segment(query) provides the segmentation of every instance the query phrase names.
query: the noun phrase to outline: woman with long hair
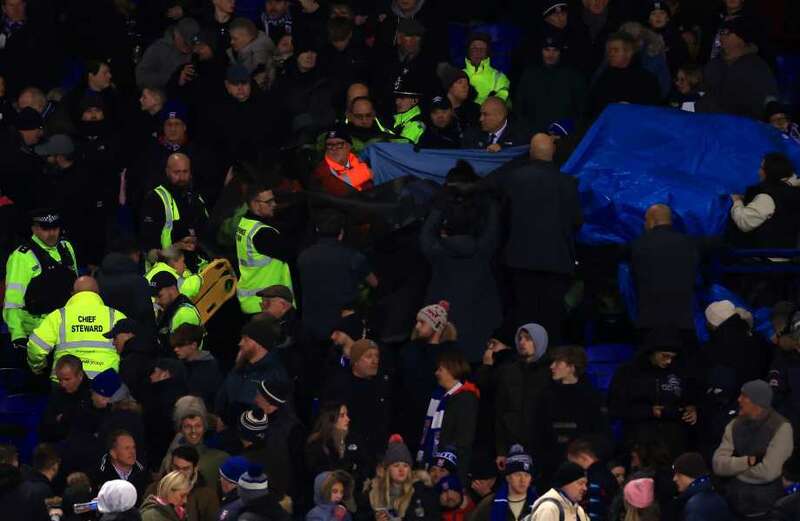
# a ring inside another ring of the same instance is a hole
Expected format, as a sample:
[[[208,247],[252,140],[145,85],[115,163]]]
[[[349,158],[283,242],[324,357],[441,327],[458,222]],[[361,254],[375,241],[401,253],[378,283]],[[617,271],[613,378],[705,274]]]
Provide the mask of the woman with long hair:
[[[370,506],[374,514],[375,521],[393,521],[414,519],[418,521],[440,521],[438,499],[432,489],[424,484],[421,478],[413,472],[411,455],[401,436],[396,434],[391,436],[383,461],[376,475],[365,487]]]
[[[350,419],[347,406],[340,402],[331,402],[322,405],[313,430],[307,441],[305,451],[307,471],[309,476],[315,476],[325,471],[341,470],[347,472],[355,478],[357,487],[364,478],[363,474],[367,469],[362,465],[361,448],[359,443],[349,429]]]

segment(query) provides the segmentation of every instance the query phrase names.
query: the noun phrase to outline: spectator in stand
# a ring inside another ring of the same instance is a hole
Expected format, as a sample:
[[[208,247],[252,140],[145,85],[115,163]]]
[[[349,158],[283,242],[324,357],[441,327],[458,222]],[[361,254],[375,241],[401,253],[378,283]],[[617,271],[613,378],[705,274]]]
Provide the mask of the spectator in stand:
[[[781,153],[771,152],[763,157],[758,173],[759,183],[748,188],[744,196],[736,194],[730,196],[733,202],[731,210],[731,218],[740,232],[744,233],[745,246],[755,248],[796,248],[800,229],[798,222],[798,205],[800,205],[800,190],[790,184],[794,176],[794,167],[789,159]]]
[[[639,521],[657,521],[660,517],[660,510],[654,494],[654,480],[649,477],[641,477],[630,480],[623,488],[622,502],[624,507],[624,519],[633,519]]]
[[[435,489],[439,494],[439,503],[442,517],[442,521],[463,521],[469,517],[476,507],[475,503],[466,494],[463,486],[459,478],[455,475],[451,475],[440,479],[436,482]]]
[[[576,464],[568,461],[561,464],[554,474],[552,481],[553,488],[539,498],[533,506],[531,516],[531,521],[551,521],[555,519],[562,519],[572,521],[588,521],[589,517],[580,505],[587,491],[587,480],[584,470]]]
[[[477,93],[476,102],[481,105],[488,97],[493,96],[508,102],[510,82],[507,76],[491,66],[491,37],[488,33],[474,32],[468,36],[467,45],[467,53],[464,71],[469,78],[470,83]]]
[[[180,325],[170,336],[170,343],[177,359],[182,361],[186,371],[186,381],[190,393],[201,397],[207,406],[211,406],[223,379],[217,361],[211,353],[200,349],[206,332],[202,326],[185,323]]]
[[[417,456],[417,462],[427,467],[432,465],[436,454],[444,447],[453,447],[456,455],[462,466],[461,478],[466,479],[466,471],[469,467],[477,423],[479,391],[475,384],[466,380],[470,372],[470,367],[463,355],[455,351],[441,353],[437,361],[436,377],[438,386],[434,391],[429,402],[428,410],[422,432],[422,441]]]
[[[694,319],[692,313],[695,298],[694,289],[700,258],[700,252],[695,240],[674,229],[672,225],[672,212],[669,206],[658,204],[649,207],[645,215],[645,233],[631,244],[631,266],[638,293],[637,326],[644,330],[660,327],[675,326],[682,330],[688,331],[694,329]]]
[[[783,136],[785,136],[800,144],[800,126],[796,123],[792,121],[791,112],[791,108],[776,101],[771,101],[765,105],[764,116],[764,121],[781,132]]]
[[[800,511],[800,457],[795,454],[784,463],[782,471],[782,483],[785,495],[778,500],[770,511],[769,519],[776,521],[791,521],[796,518],[798,511]]]
[[[704,72],[704,82],[707,93],[698,104],[698,112],[720,112],[753,118],[758,120],[762,118],[764,106],[769,99],[777,97],[778,92],[776,80],[769,66],[757,53],[758,49],[754,44],[757,30],[752,19],[744,16],[730,19],[722,24],[720,35],[722,53],[708,63]]]
[[[217,395],[215,409],[225,425],[236,426],[241,413],[254,406],[259,383],[264,380],[289,380],[286,371],[274,349],[274,345],[277,338],[277,327],[273,319],[261,318],[250,322],[243,327],[235,367],[227,376]]]
[[[80,359],[73,355],[65,355],[55,363],[55,374],[58,380],[58,387],[53,390],[48,398],[47,407],[43,414],[39,429],[42,441],[55,442],[64,440],[70,432],[73,422],[80,416],[81,412],[91,408],[90,380],[83,371],[83,365]]]
[[[608,516],[612,502],[617,495],[620,485],[605,463],[598,458],[597,454],[602,446],[598,443],[593,443],[585,439],[576,439],[569,444],[566,451],[567,459],[583,468],[586,473],[587,481],[587,492],[581,504],[591,520],[596,521],[610,518]]]
[[[45,90],[53,86],[55,78],[53,73],[58,67],[54,67],[60,57],[55,47],[59,42],[51,37],[51,30],[45,12],[29,13],[27,0],[3,0],[2,5],[2,14],[0,18],[0,71],[4,72],[7,91],[10,97],[15,98],[22,89],[32,85]],[[32,16],[34,13],[46,16]]]
[[[469,83],[469,79],[465,72],[447,63],[442,63],[437,66],[437,75],[440,80],[442,91],[450,102],[454,111],[456,117],[462,129],[466,129],[478,125],[480,116],[480,105],[475,102],[476,92]]]
[[[593,62],[594,53],[589,39],[589,33],[582,21],[578,21],[574,18],[570,19],[570,7],[569,2],[562,0],[545,0],[541,3],[543,22],[543,32],[545,40],[549,37],[560,42],[560,62],[578,70],[584,79],[590,77],[595,71],[596,66]]]
[[[417,148],[452,149],[459,149],[463,135],[461,124],[456,116],[451,103],[447,97],[439,96],[435,96],[430,102],[429,122],[426,126],[425,130],[417,144]]]
[[[505,482],[501,484],[495,493],[487,496],[479,503],[471,518],[472,521],[521,521],[528,518],[537,499],[538,495],[532,481],[534,470],[533,459],[526,453],[521,445],[513,445],[507,455],[502,457],[505,462],[504,470]]]
[[[197,452],[199,457],[197,465],[198,471],[205,479],[207,483],[211,484],[215,482],[219,468],[228,456],[225,452],[216,448],[209,447],[206,443],[207,434],[210,439],[213,435],[213,429],[209,423],[212,419],[201,399],[196,396],[184,396],[176,400],[172,417],[176,433],[161,463],[160,470],[165,471],[169,466],[171,453],[179,447],[191,447]]]
[[[188,519],[200,521],[216,521],[219,508],[219,499],[216,492],[215,481],[208,482],[202,474],[198,472],[199,455],[196,449],[190,446],[179,446],[171,451],[168,456],[169,464],[164,474],[176,471],[183,473],[190,481],[191,487],[186,500],[185,512]],[[149,497],[157,492],[159,481],[153,481],[145,492],[145,497]]]
[[[697,423],[696,392],[696,383],[687,376],[687,369],[676,361],[683,348],[677,331],[673,328],[655,329],[648,333],[644,346],[632,361],[619,367],[615,373],[610,386],[608,399],[609,413],[612,419],[623,419],[625,438],[632,442],[659,439],[664,440],[672,456],[682,453],[686,448],[690,428]]]
[[[351,19],[340,17],[332,17],[327,22],[327,35],[326,44],[320,51],[319,57],[324,76],[331,77],[333,84],[333,100],[342,99],[349,85],[357,81],[366,81],[369,77],[369,68],[370,64],[368,50],[362,43],[357,40],[354,33],[355,27]]]
[[[671,73],[674,77],[680,67],[689,62],[689,50],[672,17],[669,2],[665,0],[651,0],[647,21],[649,28],[656,32],[663,40],[666,46],[665,51],[668,65]]]
[[[149,377],[156,359],[156,346],[155,339],[146,335],[132,319],[127,318],[116,322],[111,330],[103,335],[111,340],[114,347],[120,355],[120,366],[119,373],[120,377],[131,393],[133,397],[139,401],[144,401],[148,398],[146,394],[149,381]]]
[[[589,92],[587,107],[587,114],[589,118],[596,119],[609,104],[621,102],[648,105],[658,104],[662,97],[658,79],[637,63],[634,59],[636,52],[636,42],[628,33],[618,32],[609,36],[606,46],[607,67],[598,76]]]
[[[146,433],[149,445],[153,450],[151,466],[156,467],[158,463],[165,455],[175,432],[173,417],[173,410],[177,401],[188,392],[185,379],[185,371],[181,362],[173,358],[160,358],[155,363],[149,378],[150,384],[145,392],[147,399],[143,404]]]
[[[702,520],[717,521],[726,521],[731,520],[732,516],[724,499],[715,491],[711,481],[711,474],[701,454],[693,452],[683,454],[673,463],[674,479],[679,495],[675,500],[677,504],[675,510],[681,513],[680,519],[684,521]]]
[[[461,351],[471,364],[481,359],[486,343],[494,330],[499,327],[502,320],[501,304],[491,263],[499,238],[499,211],[495,202],[489,198],[469,194],[474,182],[461,183],[459,175],[466,180],[478,179],[468,163],[460,162],[448,174],[448,180],[444,189],[439,195],[420,232],[421,251],[431,266],[431,276],[425,298],[427,302],[446,301],[452,306],[447,318],[458,325],[463,339],[459,344]]]
[[[201,26],[201,30],[205,29],[216,35],[216,40],[214,43],[214,48],[222,50],[226,49],[230,46],[231,34],[230,36],[231,23],[234,17],[236,5],[236,0],[212,0],[211,4],[203,7],[198,16],[198,20]]]
[[[104,111],[105,118],[114,126],[118,126],[121,122],[119,118],[119,95],[113,86],[111,65],[101,60],[88,60],[84,63],[85,71],[83,81],[78,85],[63,98],[58,109],[65,112],[60,117],[73,122],[73,130],[76,123],[81,120],[82,109],[80,110],[81,101],[88,93],[97,96],[101,101]]]
[[[302,298],[304,321],[315,339],[319,341],[330,337],[330,332],[341,317],[340,312],[346,306],[357,301],[362,283],[374,289],[378,286],[378,280],[364,255],[358,251],[344,244],[345,232],[345,216],[334,210],[322,210],[315,215],[317,242],[300,253],[297,263],[300,278],[304,281]]]
[[[220,501],[221,512],[233,504],[239,499],[238,486],[238,480],[247,470],[249,463],[244,457],[238,456],[232,456],[227,458],[219,468],[219,476],[220,490],[222,493]]]
[[[248,71],[257,85],[263,90],[268,90],[274,78],[274,72],[271,57],[275,49],[274,43],[266,35],[263,31],[258,31],[255,25],[251,20],[244,18],[235,18],[230,25],[230,31],[231,45],[226,52],[229,63],[243,65]]]
[[[498,479],[498,470],[496,465],[492,458],[482,453],[476,452],[473,456],[473,462],[469,470],[468,493],[471,499],[476,505],[481,502],[484,498],[494,493],[499,484]]]
[[[415,327],[412,332],[410,342],[403,346],[400,351],[398,373],[400,394],[401,398],[397,413],[400,419],[399,426],[403,429],[404,439],[417,439],[422,429],[430,397],[436,386],[435,373],[439,356],[445,352],[458,349],[456,327],[449,319],[448,313],[450,305],[445,301],[423,307],[417,314]],[[412,450],[417,450],[417,445],[411,444]]]
[[[376,521],[389,521],[394,518],[410,521],[414,519],[420,521],[440,521],[439,504],[435,492],[426,486],[412,470],[413,459],[401,436],[394,434],[389,439],[381,465],[381,471],[364,487],[369,501],[369,506],[374,514]]]
[[[362,490],[361,485],[371,471],[364,463],[364,448],[357,437],[357,433],[350,429],[350,419],[347,406],[339,402],[332,402],[322,405],[313,431],[308,438],[305,449],[305,459],[307,475],[318,475],[323,472],[338,470],[348,472],[354,479],[358,490]]]
[[[199,34],[200,28],[196,20],[189,18],[183,18],[175,25],[167,29],[163,38],[156,41],[148,47],[136,68],[136,77],[137,85],[142,88],[151,86],[163,88],[175,71],[191,61],[191,56],[195,40]]]
[[[584,114],[587,91],[586,81],[578,70],[567,64],[562,59],[565,43],[558,34],[547,34],[543,40],[541,48],[541,64],[526,68],[515,90],[514,105],[514,113],[525,123],[527,130],[534,133],[545,132],[552,123],[565,119],[576,120]]]
[[[61,457],[53,445],[44,443],[36,446],[33,453],[32,468],[20,486],[18,493],[22,502],[21,506],[32,514],[31,521],[46,521],[50,518],[45,500],[56,496],[53,486],[53,482],[58,474],[61,463]],[[14,511],[6,513],[10,516]]]
[[[20,111],[14,120],[12,125],[7,128],[0,143],[0,169],[6,174],[0,185],[3,194],[12,200],[21,213],[32,210],[34,205],[32,180],[40,174],[44,163],[41,157],[34,153],[33,149],[43,138],[43,120],[41,115],[32,108],[28,107]],[[15,232],[22,229],[21,222],[13,223],[12,228]]]
[[[229,510],[238,510],[238,519],[242,520],[251,519],[266,519],[274,521],[287,521],[291,518],[287,512],[288,507],[282,499],[279,504],[279,498],[268,481],[262,467],[256,464],[251,464],[247,471],[240,478],[238,482],[240,501],[236,507],[229,507]],[[224,512],[220,515],[227,518]]]
[[[462,141],[462,148],[473,149],[484,149],[489,152],[498,152],[504,148],[522,145],[528,143],[529,137],[527,130],[523,128],[520,122],[510,119],[508,107],[502,99],[491,95],[481,104],[480,121],[480,128],[470,128],[465,131]]]
[[[605,413],[604,399],[588,380],[585,372],[588,365],[588,360],[585,350],[580,346],[569,345],[557,347],[549,352],[551,362],[550,367],[552,381],[542,396],[540,406],[542,412],[539,416],[544,438],[539,444],[552,456],[541,458],[543,465],[551,464],[553,469],[565,453],[570,442],[578,438],[589,438],[598,440],[599,447],[609,438],[608,420]]]
[[[192,487],[190,479],[182,472],[176,470],[162,477],[158,483],[154,495],[150,495],[143,499],[140,509],[142,521],[180,521],[185,518],[186,512],[185,507],[187,499]]]
[[[542,396],[550,381],[549,359],[546,355],[548,347],[548,334],[540,324],[529,323],[520,327],[515,335],[516,357],[515,361],[501,365],[494,371],[484,364],[480,371],[493,373],[487,378],[494,383],[495,393],[494,414],[495,448],[498,455],[496,461],[499,469],[503,470],[506,463],[503,455],[509,451],[512,445],[524,443],[533,448],[538,431],[538,405]]]
[[[305,521],[329,521],[333,520],[344,521],[351,521],[352,517],[347,505],[355,505],[353,498],[354,485],[352,477],[344,471],[333,471],[318,474],[314,480],[314,501],[316,506],[306,514]]]
[[[503,263],[509,268],[513,295],[514,323],[522,324],[534,321],[541,323],[556,345],[562,342],[562,324],[565,313],[564,298],[571,285],[575,266],[575,237],[583,222],[576,181],[560,173],[553,163],[556,150],[554,140],[546,134],[536,134],[531,142],[531,163],[505,173],[499,171],[486,177],[488,182],[499,189],[509,205],[509,237],[503,252]]]
[[[702,38],[699,61],[705,63],[721,56],[724,52],[724,36],[726,23],[739,19],[743,19],[752,27],[754,41],[760,53],[767,50],[765,28],[758,18],[755,2],[743,0],[723,0],[719,6],[718,12],[713,13],[708,20],[704,20],[701,29]]]
[[[327,384],[322,396],[330,400],[338,401],[346,405],[351,419],[350,429],[364,446],[365,463],[368,469],[373,469],[382,448],[383,441],[387,436],[391,412],[390,389],[391,383],[387,374],[381,370],[380,362],[381,356],[379,348],[372,340],[362,339],[355,342],[351,348],[351,371],[337,373]],[[421,433],[421,425],[416,434]]]
[[[687,111],[692,112],[696,111],[696,104],[705,94],[703,87],[703,70],[699,66],[688,63],[679,67],[674,77],[674,89],[668,101],[671,106]]]
[[[782,487],[779,479],[783,465],[791,455],[794,447],[792,425],[772,408],[772,390],[764,380],[754,380],[742,386],[739,402],[739,415],[728,424],[720,444],[713,456],[714,474],[728,479],[725,494],[732,511],[739,516],[765,515],[780,496]]]
[[[137,447],[133,437],[128,432],[120,430],[111,433],[107,441],[108,452],[103,456],[98,469],[94,472],[93,483],[99,487],[110,480],[122,479],[131,483],[137,489],[137,504],[141,503],[146,488],[150,478],[145,468],[137,459]]]

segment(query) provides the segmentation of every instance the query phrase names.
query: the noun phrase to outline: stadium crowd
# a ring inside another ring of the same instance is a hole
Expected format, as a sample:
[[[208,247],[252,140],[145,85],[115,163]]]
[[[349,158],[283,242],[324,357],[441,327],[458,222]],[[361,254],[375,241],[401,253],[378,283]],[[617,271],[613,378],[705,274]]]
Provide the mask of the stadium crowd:
[[[576,180],[558,169],[608,104],[627,103],[753,119],[800,147],[791,107],[781,101],[775,72],[789,32],[800,27],[798,3],[790,0],[504,0],[0,0],[0,249],[4,258],[2,364],[26,375],[20,389],[45,403],[35,434],[36,447],[0,444],[0,509],[5,520],[224,521],[599,521],[800,520],[800,454],[795,454],[800,418],[800,318],[797,279],[783,273],[749,274],[728,280],[751,307],[771,307],[772,337],[762,337],[750,312],[724,299],[701,310],[709,340],[700,342],[695,329],[696,288],[704,263],[721,248],[795,249],[800,231],[800,185],[789,157],[767,152],[746,193],[733,195],[725,236],[700,238],[682,234],[667,203],[648,208],[641,236],[624,247],[594,250],[575,244],[584,219]],[[374,143],[412,143],[415,149],[468,149],[491,155],[521,144],[530,150],[482,178],[460,160],[441,187],[409,177],[381,185],[361,152]],[[616,369],[606,390],[590,372],[592,346],[585,323],[601,324],[615,300],[613,267],[620,258],[630,261],[638,297],[635,323],[606,328],[638,349]],[[236,268],[236,296],[224,302],[224,278],[216,278],[225,258]],[[782,6],[783,18],[768,17],[767,6]]]

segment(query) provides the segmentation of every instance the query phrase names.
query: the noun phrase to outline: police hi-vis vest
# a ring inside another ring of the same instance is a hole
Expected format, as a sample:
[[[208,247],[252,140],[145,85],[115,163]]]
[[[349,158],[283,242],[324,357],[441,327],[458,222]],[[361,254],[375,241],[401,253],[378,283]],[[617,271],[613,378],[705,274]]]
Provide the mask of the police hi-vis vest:
[[[68,354],[76,356],[83,362],[84,370],[91,379],[109,367],[118,371],[120,358],[111,340],[102,336],[112,329],[116,321],[126,318],[123,313],[105,305],[98,294],[86,290],[72,296],[64,307],[58,309],[47,315],[42,322],[34,331],[29,338],[27,354],[29,367],[36,373],[41,373],[46,367],[48,354],[53,353],[53,367],[58,359]],[[54,371],[51,371],[51,379],[56,380]]]
[[[165,217],[165,222],[161,232],[160,239],[161,248],[164,249],[172,245],[172,232],[175,221],[180,220],[180,213],[176,202],[167,188],[162,185],[158,185],[154,190],[161,200],[164,207]]]
[[[252,314],[261,312],[260,299],[257,295],[258,292],[270,286],[280,284],[292,289],[292,282],[288,265],[283,261],[272,258],[257,251],[253,243],[254,238],[259,231],[265,228],[273,229],[278,234],[278,230],[259,221],[243,216],[240,221],[236,233],[236,246],[240,275],[237,290],[237,294],[243,314]]]

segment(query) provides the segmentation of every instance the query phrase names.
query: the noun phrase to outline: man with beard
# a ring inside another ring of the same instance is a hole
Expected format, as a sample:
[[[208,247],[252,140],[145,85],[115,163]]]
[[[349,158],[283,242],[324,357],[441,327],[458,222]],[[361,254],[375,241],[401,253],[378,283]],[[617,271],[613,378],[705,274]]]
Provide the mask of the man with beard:
[[[164,181],[146,195],[141,210],[140,241],[144,250],[163,249],[175,244],[184,250],[195,251],[196,238],[205,226],[208,216],[204,199],[192,189],[192,179],[191,162],[188,156],[182,153],[173,153],[167,160]],[[179,222],[183,226],[177,227],[194,233],[181,237],[173,237],[173,230]]]
[[[278,337],[278,327],[273,319],[259,318],[248,323],[243,327],[234,369],[229,373],[217,395],[215,410],[225,425],[235,428],[242,412],[252,409],[254,405],[259,383],[264,380],[277,381],[288,381],[288,377],[277,353],[273,348]]]

